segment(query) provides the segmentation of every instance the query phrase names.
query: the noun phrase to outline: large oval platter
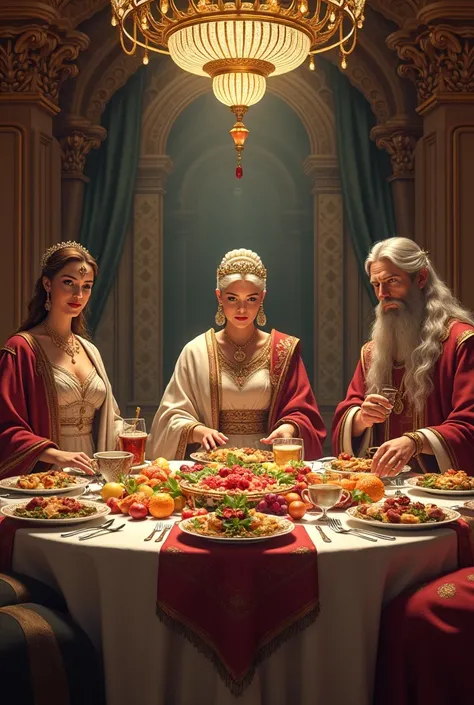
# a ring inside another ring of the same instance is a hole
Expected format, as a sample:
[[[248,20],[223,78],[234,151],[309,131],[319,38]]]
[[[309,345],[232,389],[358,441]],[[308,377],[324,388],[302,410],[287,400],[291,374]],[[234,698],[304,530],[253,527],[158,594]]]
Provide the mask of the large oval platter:
[[[474,495],[474,488],[469,490],[443,489],[430,488],[421,486],[417,484],[418,478],[412,477],[407,480],[406,483],[410,488],[418,490],[425,493],[432,494],[448,496],[470,496]]]
[[[19,508],[23,508],[29,503],[24,501],[23,502],[11,503],[0,508],[0,512],[6,517],[11,518],[17,521],[26,522],[51,526],[88,522],[98,518],[101,518],[109,514],[111,510],[106,504],[101,504],[94,501],[84,500],[80,500],[81,504],[96,509],[93,514],[83,517],[41,519],[29,517],[15,516],[15,509]]]
[[[182,520],[179,525],[180,530],[191,536],[212,541],[230,543],[244,543],[257,542],[269,540],[291,533],[295,527],[293,523],[286,519],[282,518],[279,520],[280,530],[270,535],[265,536],[247,537],[211,536],[198,533],[189,529],[189,525],[193,519]]]
[[[85,488],[92,481],[91,476],[76,476],[78,477],[71,476],[71,478],[74,482],[70,486],[55,488],[46,488],[27,489],[17,486],[17,482],[21,476],[14,476],[16,477],[5,478],[0,481],[0,490],[4,490],[10,492],[14,492],[22,495],[43,496],[53,496],[61,494],[66,494],[81,488]]]
[[[358,507],[351,507],[345,511],[351,519],[362,525],[370,525],[385,529],[409,531],[416,530],[428,530],[433,529],[450,524],[460,518],[460,513],[454,510],[442,508],[448,518],[438,522],[427,522],[416,524],[407,524],[383,522],[372,519],[364,519],[358,516]]]

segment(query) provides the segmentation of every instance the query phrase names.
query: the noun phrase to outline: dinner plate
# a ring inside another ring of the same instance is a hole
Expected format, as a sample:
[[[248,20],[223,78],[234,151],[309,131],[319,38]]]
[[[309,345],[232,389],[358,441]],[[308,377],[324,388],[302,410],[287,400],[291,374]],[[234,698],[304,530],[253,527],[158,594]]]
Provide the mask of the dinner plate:
[[[371,473],[371,470],[342,470],[332,467],[331,462],[328,462],[323,464],[324,471],[328,471],[336,473],[347,476],[353,474],[367,474]],[[392,475],[391,479],[398,476],[403,473],[411,472],[411,466],[405,465],[396,475]]]
[[[277,532],[269,536],[247,537],[208,536],[199,534],[186,528],[193,519],[187,519],[180,522],[179,527],[182,532],[192,536],[207,540],[220,542],[233,543],[241,543],[258,542],[266,540],[270,540],[291,533],[296,526],[291,521],[282,518],[279,522],[281,529]]]
[[[351,519],[361,524],[374,526],[385,529],[402,530],[425,530],[439,527],[453,522],[460,518],[460,513],[452,509],[442,508],[447,517],[446,519],[438,522],[429,522],[417,524],[407,524],[383,522],[372,519],[363,519],[357,516],[358,507],[351,507],[345,511]]]
[[[109,514],[111,510],[106,504],[100,504],[96,502],[88,500],[80,500],[82,504],[88,507],[93,507],[96,511],[91,515],[84,517],[79,517],[52,519],[40,519],[28,517],[20,517],[13,514],[17,508],[24,508],[28,502],[20,502],[8,504],[0,508],[0,512],[6,517],[14,519],[18,521],[40,524],[52,526],[63,524],[84,523],[99,518],[103,517]]]
[[[199,451],[190,454],[190,458],[199,463],[203,463],[207,464],[217,462],[221,462],[223,461],[218,461],[211,459],[205,451]],[[261,462],[273,462],[273,459],[269,459]],[[233,451],[229,450],[229,454]],[[254,462],[253,460],[249,462]]]
[[[146,468],[153,463],[151,462],[153,461],[145,460],[145,462],[141,464],[132,466],[129,474],[138,474],[138,470],[139,471]]]
[[[474,488],[469,490],[459,490],[443,489],[429,488],[417,485],[417,477],[407,479],[406,484],[412,488],[426,493],[431,494],[455,496],[469,496],[474,495]]]
[[[10,492],[14,492],[23,495],[43,496],[65,494],[75,491],[79,488],[85,488],[91,481],[91,477],[86,478],[86,476],[76,477],[71,477],[74,481],[74,485],[67,487],[59,488],[43,489],[39,488],[35,489],[27,489],[15,486],[20,476],[18,476],[0,479],[0,489]]]

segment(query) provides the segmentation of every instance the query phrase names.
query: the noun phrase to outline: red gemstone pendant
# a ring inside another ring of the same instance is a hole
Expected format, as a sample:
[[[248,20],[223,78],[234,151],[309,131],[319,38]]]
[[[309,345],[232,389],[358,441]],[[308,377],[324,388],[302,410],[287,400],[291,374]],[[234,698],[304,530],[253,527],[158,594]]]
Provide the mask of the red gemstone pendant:
[[[243,177],[243,169],[240,165],[236,167],[236,176],[239,180],[240,179]]]

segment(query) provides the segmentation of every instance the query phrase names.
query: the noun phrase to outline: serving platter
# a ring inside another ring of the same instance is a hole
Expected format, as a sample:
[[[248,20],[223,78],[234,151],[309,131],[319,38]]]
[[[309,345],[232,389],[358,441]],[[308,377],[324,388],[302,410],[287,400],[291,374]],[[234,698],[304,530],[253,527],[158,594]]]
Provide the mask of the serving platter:
[[[43,488],[27,489],[17,486],[17,482],[20,478],[20,476],[11,477],[0,480],[0,490],[4,490],[10,492],[22,495],[41,496],[54,496],[60,494],[65,494],[75,492],[80,488],[85,489],[86,486],[90,484],[92,476],[81,476],[76,477],[71,475],[71,479],[75,483],[67,487],[51,488]]]
[[[293,523],[287,519],[281,518],[279,522],[280,529],[276,532],[270,535],[262,536],[248,537],[208,535],[201,534],[188,528],[192,525],[192,519],[182,520],[179,525],[180,530],[189,535],[211,541],[229,543],[244,543],[259,542],[273,539],[291,533],[295,527]]]
[[[41,519],[30,517],[23,517],[15,515],[15,510],[19,508],[25,508],[28,502],[22,502],[10,503],[0,508],[0,513],[7,517],[18,521],[45,525],[50,526],[88,522],[98,518],[101,518],[109,514],[111,510],[106,504],[101,504],[97,502],[88,500],[80,500],[82,504],[88,507],[92,507],[96,510],[94,513],[84,517],[55,518],[47,519]]]
[[[469,490],[443,489],[430,488],[421,486],[417,484],[418,477],[413,477],[408,479],[407,479],[406,483],[410,488],[418,490],[425,493],[432,494],[448,496],[474,496],[474,488]]]
[[[384,522],[378,521],[374,519],[370,519],[362,518],[358,513],[358,507],[352,507],[346,510],[346,514],[352,519],[358,523],[364,525],[369,525],[384,529],[409,531],[416,530],[427,530],[450,524],[460,518],[461,514],[455,510],[449,509],[443,507],[443,511],[446,515],[446,519],[436,522],[427,522],[416,524],[408,524]],[[375,504],[371,506],[376,506]]]

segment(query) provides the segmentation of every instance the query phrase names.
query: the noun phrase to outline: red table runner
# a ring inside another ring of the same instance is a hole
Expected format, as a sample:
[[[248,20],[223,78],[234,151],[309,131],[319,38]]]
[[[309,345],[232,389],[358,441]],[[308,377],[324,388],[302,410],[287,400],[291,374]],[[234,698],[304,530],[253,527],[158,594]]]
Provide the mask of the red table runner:
[[[16,530],[22,526],[25,528],[21,522],[5,517],[0,517],[0,572],[11,572],[14,541]]]
[[[172,628],[185,636],[214,663],[221,677],[234,695],[239,695],[250,684],[257,666],[286,640],[306,627],[316,619],[319,609],[319,597],[317,563],[317,552],[304,527],[298,525],[291,534],[268,541],[243,544],[218,543],[185,534],[174,526],[160,552],[157,593],[157,611],[159,618]]]

